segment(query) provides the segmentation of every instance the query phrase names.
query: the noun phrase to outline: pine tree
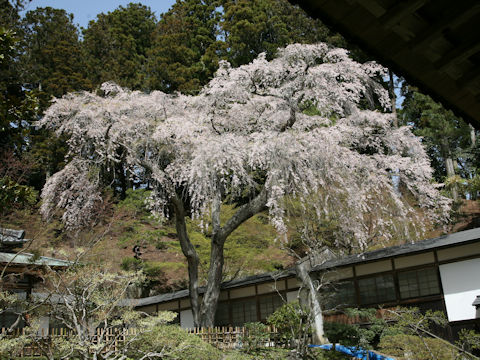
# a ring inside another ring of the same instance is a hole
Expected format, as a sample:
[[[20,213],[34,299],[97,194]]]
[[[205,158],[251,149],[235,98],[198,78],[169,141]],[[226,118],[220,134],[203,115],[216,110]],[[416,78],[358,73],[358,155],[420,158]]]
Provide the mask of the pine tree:
[[[231,1],[223,0],[222,4],[224,12],[221,26],[226,44],[226,58],[233,66],[237,66],[249,63],[261,53],[266,51],[267,59],[271,59],[275,54],[278,48],[293,43],[313,43],[321,41],[337,46],[344,46],[346,42],[338,35],[333,34],[318,20],[311,19],[300,7],[291,4],[286,0],[245,0]]]
[[[91,88],[90,83],[86,80],[85,63],[82,53],[78,30],[73,23],[73,14],[67,14],[65,10],[46,7],[27,12],[22,22],[24,34],[24,52],[21,60],[23,73],[24,86],[31,89],[36,89],[45,104],[49,102],[52,96],[60,97],[68,92],[82,90],[87,90]]]
[[[216,9],[216,1],[208,0],[183,0],[176,2],[168,12],[162,15],[153,34],[152,47],[148,53],[147,72],[149,89],[167,92],[179,91],[185,93],[193,93],[197,91],[211,79],[218,66],[218,60],[217,51],[221,45],[221,41],[217,41],[217,29],[221,14]]]
[[[454,115],[452,111],[445,109],[441,104],[437,103],[430,97],[421,93],[415,88],[405,85],[403,91],[405,98],[401,112],[401,117],[406,124],[412,126],[415,134],[422,137],[434,169],[434,175],[437,181],[447,181],[453,198],[457,199],[459,195],[458,190],[458,183],[461,178],[470,178],[472,169],[467,169],[468,162],[466,161],[468,156],[468,151],[471,147],[471,134],[470,127],[460,118]]]
[[[131,89],[146,89],[143,67],[144,69],[146,58],[146,54],[151,45],[151,34],[155,27],[156,19],[149,7],[139,4],[130,3],[127,7],[120,7],[112,12],[98,14],[97,20],[91,20],[87,28],[83,30],[84,39],[83,46],[86,54],[89,79],[95,87],[106,81],[113,81]]]
[[[73,14],[68,14],[65,10],[46,7],[28,11],[21,22],[23,39],[22,40],[22,53],[19,59],[19,65],[21,69],[20,80],[23,88],[29,89],[40,101],[40,113],[49,106],[53,97],[60,97],[69,92],[91,89],[91,84],[86,78],[85,63],[79,39],[79,32],[73,21]],[[28,145],[24,150],[23,157],[33,164],[28,183],[36,188],[41,188],[49,175],[63,168],[65,159],[65,138],[57,138],[44,129],[36,129],[28,123]]]

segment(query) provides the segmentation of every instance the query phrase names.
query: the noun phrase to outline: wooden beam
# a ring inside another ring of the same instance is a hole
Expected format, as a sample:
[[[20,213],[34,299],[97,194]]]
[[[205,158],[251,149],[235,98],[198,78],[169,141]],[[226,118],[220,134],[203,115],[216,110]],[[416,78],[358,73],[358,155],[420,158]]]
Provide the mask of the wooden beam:
[[[444,15],[435,22],[429,25],[427,30],[420,33],[410,40],[407,44],[415,51],[430,42],[441,34],[444,29],[455,27],[465,22],[480,11],[480,3],[470,5],[467,3],[462,8],[461,3],[455,2],[454,5],[444,11]]]
[[[392,7],[383,15],[379,19],[380,23],[386,28],[391,28],[407,16],[411,14],[420,8],[425,4],[427,0],[410,0],[406,1],[398,2]]]
[[[466,59],[472,55],[480,51],[480,43],[477,38],[475,38],[462,44],[443,56],[441,59],[434,63],[434,66],[439,70],[443,70],[448,67],[452,64],[458,61]]]

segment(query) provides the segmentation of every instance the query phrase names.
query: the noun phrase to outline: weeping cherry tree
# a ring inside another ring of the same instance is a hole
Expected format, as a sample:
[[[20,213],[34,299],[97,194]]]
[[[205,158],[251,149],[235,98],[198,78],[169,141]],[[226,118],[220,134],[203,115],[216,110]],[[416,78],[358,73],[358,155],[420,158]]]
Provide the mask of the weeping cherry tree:
[[[373,79],[385,75],[385,70],[374,63],[359,64],[349,58],[347,51],[330,47],[325,44],[307,45],[293,44],[280,51],[277,58],[268,62],[262,54],[250,64],[234,68],[222,61],[214,78],[197,96],[171,95],[156,91],[148,94],[124,89],[106,82],[97,93],[73,93],[55,101],[38,124],[69,136],[69,163],[64,169],[49,178],[43,190],[41,211],[47,219],[59,208],[63,210],[63,220],[67,228],[74,229],[87,224],[92,219],[106,176],[122,160],[130,176],[146,184],[153,189],[150,201],[152,211],[175,220],[177,234],[188,265],[190,299],[195,325],[212,326],[220,290],[224,260],[224,246],[230,234],[253,215],[266,210],[281,239],[287,230],[285,215],[286,197],[292,196],[322,217],[333,202],[348,210],[349,217],[342,220],[341,226],[354,233],[353,240],[359,248],[365,247],[368,234],[364,216],[379,198],[389,200],[383,211],[395,209],[398,219],[407,222],[417,215],[411,201],[406,202],[392,180],[393,169],[404,187],[433,222],[447,218],[449,204],[431,183],[432,173],[428,158],[420,142],[407,127],[393,128],[391,115],[370,109],[389,106],[388,92]],[[199,296],[199,257],[189,238],[186,225],[187,216],[205,221],[205,226],[211,226],[211,252],[205,290],[201,302]],[[236,211],[227,221],[221,222],[222,203],[236,204]],[[391,222],[382,218],[381,209],[374,225],[380,231],[391,228]]]

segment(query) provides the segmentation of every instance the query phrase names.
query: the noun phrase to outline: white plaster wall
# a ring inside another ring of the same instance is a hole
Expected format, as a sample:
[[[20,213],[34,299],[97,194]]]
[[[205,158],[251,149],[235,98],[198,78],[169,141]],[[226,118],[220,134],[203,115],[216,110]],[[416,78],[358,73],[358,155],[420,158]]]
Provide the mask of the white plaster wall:
[[[440,272],[448,318],[449,321],[458,321],[471,319],[475,318],[475,308],[472,304],[478,294],[480,296],[480,258],[440,265]]]
[[[39,328],[37,332],[37,335],[42,335],[47,336],[49,332],[49,317],[47,316],[41,316],[39,320]],[[42,332],[43,329],[43,334]]]
[[[287,302],[289,302],[289,303],[297,300],[298,295],[298,291],[290,291],[292,292],[287,292],[286,295]]]
[[[180,326],[183,328],[192,328],[194,327],[193,314],[191,310],[189,309],[185,310],[182,310],[180,313]]]

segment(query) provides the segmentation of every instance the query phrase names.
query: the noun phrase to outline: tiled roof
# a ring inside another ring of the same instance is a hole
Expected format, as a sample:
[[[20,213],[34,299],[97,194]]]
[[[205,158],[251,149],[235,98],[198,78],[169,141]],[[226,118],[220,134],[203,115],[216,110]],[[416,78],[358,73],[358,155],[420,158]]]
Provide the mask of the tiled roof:
[[[415,243],[399,245],[368,252],[348,256],[327,261],[314,267],[312,271],[317,271],[359,263],[382,259],[398,256],[422,252],[426,251],[475,241],[480,239],[480,228],[476,228],[474,229],[468,230],[421,241]]]
[[[386,258],[402,255],[421,252],[464,243],[469,243],[480,239],[480,228],[477,228],[448,235],[441,236],[436,238],[420,241],[416,243],[396,246],[335,259],[329,260],[313,267],[312,271],[326,270],[327,269]],[[221,288],[226,289],[238,287],[292,276],[296,276],[293,268],[281,272],[260,274],[240,279],[222,283]],[[159,295],[140,299],[131,299],[135,307],[145,306],[188,297],[189,293],[188,289],[178,291]],[[200,288],[200,293],[203,293],[204,288]]]
[[[25,234],[25,230],[16,230],[10,229],[0,228],[0,246],[19,247],[24,246],[22,245],[30,240],[24,238]]]
[[[25,265],[49,266],[54,267],[67,267],[73,264],[69,261],[53,258],[41,256],[35,256],[34,254],[26,253],[18,253],[20,254],[0,252],[0,264]]]

